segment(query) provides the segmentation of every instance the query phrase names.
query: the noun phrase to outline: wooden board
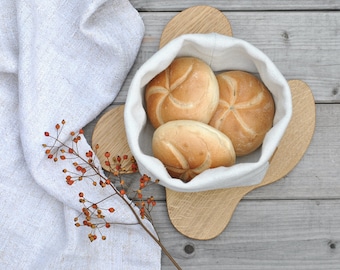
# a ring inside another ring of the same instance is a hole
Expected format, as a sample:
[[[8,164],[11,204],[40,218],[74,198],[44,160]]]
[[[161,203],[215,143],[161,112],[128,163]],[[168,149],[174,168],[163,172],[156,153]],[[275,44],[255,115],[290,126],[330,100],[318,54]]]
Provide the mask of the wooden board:
[[[266,185],[278,180],[291,171],[299,161],[308,147],[314,132],[315,124],[315,106],[313,96],[308,86],[304,82],[297,80],[288,82],[292,90],[293,100],[293,118],[290,125],[271,162],[269,170],[263,182],[259,186],[227,189],[195,193],[181,193],[166,189],[166,196],[169,218],[176,229],[183,234],[191,238],[202,240],[210,239],[215,237],[221,233],[228,224],[237,205],[243,196],[255,188]],[[230,24],[225,16],[216,9],[205,6],[185,10],[171,20],[165,28],[161,39],[160,46],[162,46],[179,34],[195,32],[200,34],[201,28],[203,33],[210,32],[207,26],[211,25],[214,32],[218,32],[222,34],[232,35]],[[106,149],[112,153],[119,153],[123,144],[126,144],[123,149],[127,146],[126,138],[119,136],[119,146],[103,135],[110,133],[111,121],[116,125],[115,131],[120,130],[125,131],[122,110],[116,109],[110,111],[104,115],[102,119],[97,123],[92,140],[93,146],[99,142],[101,149]],[[182,20],[189,23],[187,29]],[[201,22],[206,18],[210,19],[203,24]],[[203,13],[207,13],[210,15],[205,17]],[[221,13],[224,18],[221,20]]]
[[[273,182],[278,180],[290,172],[299,161],[305,152],[311,140],[315,127],[315,105],[313,96],[308,86],[300,81],[296,80],[290,82],[294,102],[293,106],[294,116],[276,152],[272,158],[268,172],[261,184],[257,186],[223,189],[203,192],[189,193],[177,192],[166,188],[166,198],[169,216],[172,223],[178,231],[187,236],[194,239],[205,240],[213,238],[219,235],[225,228],[229,222],[237,205],[244,195],[256,188]],[[191,25],[187,28],[188,34],[192,29],[192,25],[198,26],[194,29],[195,34],[200,32],[200,24],[195,20],[199,20],[201,16],[195,16],[195,13],[189,11],[201,9],[195,6],[195,9],[189,8],[173,18],[166,26],[164,32],[168,32],[167,36],[171,36],[169,29],[174,32],[173,36],[176,37],[176,29],[179,28],[181,33],[185,33],[186,25],[180,22],[184,16],[186,21],[191,21]],[[213,16],[208,23],[214,30],[216,24],[221,24],[220,16]],[[222,23],[226,23],[225,27],[220,28],[225,29],[231,28],[229,23],[222,19]],[[203,34],[207,32],[207,24],[204,24]],[[209,7],[201,7],[202,11]],[[298,101],[302,99],[302,103]]]
[[[162,47],[171,40],[181,35],[191,33],[209,33],[214,32],[229,36],[232,36],[232,31],[231,26],[227,18],[218,10],[214,8],[207,6],[195,6],[185,10],[181,12],[172,19],[163,30],[160,41],[160,48]]]
[[[128,155],[129,158],[125,160],[122,159],[121,165],[123,169],[122,169],[121,173],[132,173],[133,171],[129,169],[132,164],[131,159],[132,155],[129,147],[127,141],[123,115],[124,113],[124,105],[120,105],[115,107],[104,114],[97,123],[94,129],[92,137],[92,148],[95,149],[97,144],[100,147],[96,150],[96,154],[100,161],[102,168],[107,171],[111,171],[110,167],[105,164],[108,159],[104,156],[106,152],[110,152],[110,161],[112,165],[112,158],[119,156]]]

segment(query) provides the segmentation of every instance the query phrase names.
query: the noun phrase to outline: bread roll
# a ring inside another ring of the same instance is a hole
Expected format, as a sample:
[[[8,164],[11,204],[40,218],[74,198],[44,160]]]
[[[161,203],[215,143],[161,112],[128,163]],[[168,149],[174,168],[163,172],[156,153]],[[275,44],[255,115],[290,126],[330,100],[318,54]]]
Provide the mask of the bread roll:
[[[180,179],[187,182],[200,173],[207,169],[222,166],[232,166],[235,162],[235,153],[231,142],[229,138],[221,132],[204,123],[191,120],[175,120],[162,125],[154,132],[152,143],[153,154],[157,158],[164,164],[168,172],[172,177]]]
[[[204,62],[196,58],[186,57],[182,57],[174,60],[168,68],[159,74],[148,83],[145,90],[146,110],[152,125],[156,128],[162,124],[169,121],[183,119],[194,120],[208,123],[216,109],[219,101],[219,92],[217,80],[215,75],[209,66]]]
[[[264,84],[256,77],[249,73],[241,71],[229,71],[217,75],[217,79],[219,84],[220,94],[220,99],[218,107],[209,124],[221,131],[231,139],[237,156],[244,156],[256,150],[262,143],[265,135],[272,126],[275,110],[275,105],[271,94]]]

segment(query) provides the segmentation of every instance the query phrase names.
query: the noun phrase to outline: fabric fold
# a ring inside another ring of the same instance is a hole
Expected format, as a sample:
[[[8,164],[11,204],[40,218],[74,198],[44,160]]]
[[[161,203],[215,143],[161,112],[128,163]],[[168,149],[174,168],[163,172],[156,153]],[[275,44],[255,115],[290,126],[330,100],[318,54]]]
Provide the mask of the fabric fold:
[[[137,55],[144,33],[144,26],[141,17],[128,1],[99,0],[49,1],[5,0],[0,13],[0,37],[2,41],[0,55],[0,137],[4,143],[0,151],[0,209],[2,216],[0,223],[0,265],[5,269],[150,269],[160,269],[160,247],[137,225],[118,225],[104,231],[107,237],[106,241],[96,240],[91,244],[87,237],[87,227],[75,228],[73,219],[82,208],[77,194],[83,192],[94,201],[105,198],[110,192],[85,181],[79,182],[72,186],[66,184],[62,168],[72,168],[71,161],[54,162],[46,158],[42,144],[49,143],[44,135],[45,130],[54,133],[56,124],[65,119],[66,123],[60,138],[66,145],[70,143],[70,130],[77,131],[91,121],[115,99]],[[116,210],[110,222],[135,223],[135,219],[126,205],[114,197],[107,204],[114,205]],[[78,146],[82,155],[91,148],[83,137]],[[139,256],[140,250],[145,250],[143,257]],[[146,221],[147,226],[153,231],[152,225]]]

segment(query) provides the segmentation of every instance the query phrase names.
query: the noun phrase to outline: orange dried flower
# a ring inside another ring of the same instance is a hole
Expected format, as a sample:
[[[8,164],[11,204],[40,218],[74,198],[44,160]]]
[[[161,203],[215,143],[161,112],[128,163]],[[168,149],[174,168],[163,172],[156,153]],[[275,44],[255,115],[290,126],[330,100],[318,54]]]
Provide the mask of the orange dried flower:
[[[92,157],[93,156],[93,152],[92,151],[88,151],[87,153],[86,151],[86,157]]]
[[[70,180],[72,179],[68,180],[67,181],[66,180],[67,184],[72,185],[74,182],[74,180]]]

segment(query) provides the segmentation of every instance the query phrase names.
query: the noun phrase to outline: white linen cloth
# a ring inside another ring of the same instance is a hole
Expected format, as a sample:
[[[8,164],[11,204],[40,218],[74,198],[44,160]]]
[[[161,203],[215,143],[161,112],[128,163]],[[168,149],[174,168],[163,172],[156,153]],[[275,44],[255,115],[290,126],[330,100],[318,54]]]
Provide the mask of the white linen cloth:
[[[154,179],[160,179],[159,184],[174,190],[184,192],[193,192],[241,186],[248,186],[260,183],[265,175],[269,166],[269,161],[280,141],[289,123],[292,113],[292,103],[290,90],[286,80],[271,60],[261,51],[249,43],[243,40],[214,33],[209,34],[191,34],[183,35],[171,41],[144,63],[136,73],[131,83],[125,106],[124,116],[128,143],[142,173],[146,173]],[[228,70],[242,70],[259,74],[264,83],[272,93],[275,103],[276,109],[273,126],[265,137],[262,147],[251,154],[236,160],[236,164],[230,167],[221,167],[207,170],[196,176],[190,182],[185,183],[178,179],[173,179],[167,172],[163,164],[157,159],[153,157],[151,143],[154,130],[147,118],[144,102],[144,89],[146,84],[159,73],[169,66],[174,59],[183,56],[190,56],[199,58],[209,64],[216,73]]]
[[[161,252],[157,244],[137,225],[112,225],[110,229],[101,229],[107,237],[106,241],[99,239],[91,243],[87,237],[89,229],[84,227],[76,228],[73,220],[81,209],[78,194],[82,191],[89,200],[97,201],[112,193],[85,180],[70,186],[66,184],[62,168],[72,169],[72,161],[54,162],[46,158],[42,144],[53,142],[44,136],[45,130],[55,135],[55,125],[65,118],[66,124],[60,139],[68,143],[70,130],[77,131],[91,121],[107,106],[114,100],[136,57],[144,34],[144,25],[140,16],[127,0],[75,0],[71,1],[57,0],[2,0],[0,12],[0,210],[0,269],[159,269]],[[135,223],[135,219],[126,205],[114,197],[104,203],[115,208],[117,212],[108,216],[109,222]],[[83,138],[79,143],[79,152],[84,154],[91,148]],[[153,231],[151,223],[145,223]]]

